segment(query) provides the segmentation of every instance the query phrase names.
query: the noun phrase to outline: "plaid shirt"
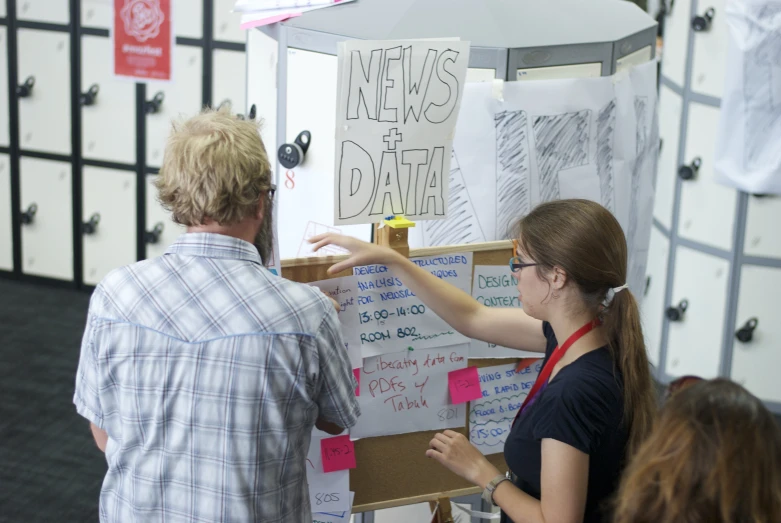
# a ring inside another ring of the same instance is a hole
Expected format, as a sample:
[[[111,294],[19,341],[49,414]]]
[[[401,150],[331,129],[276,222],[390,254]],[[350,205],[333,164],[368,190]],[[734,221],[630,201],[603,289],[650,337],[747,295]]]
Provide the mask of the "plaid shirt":
[[[256,248],[248,242],[218,234],[190,233],[182,235],[165,255],[115,270],[102,281],[92,295],[76,379],[74,402],[79,413],[109,434],[106,455],[108,469],[100,496],[101,522],[312,522],[305,463],[313,426],[318,416],[343,427],[353,427],[360,413],[354,393],[355,382],[333,304],[318,289],[276,277],[263,267]]]

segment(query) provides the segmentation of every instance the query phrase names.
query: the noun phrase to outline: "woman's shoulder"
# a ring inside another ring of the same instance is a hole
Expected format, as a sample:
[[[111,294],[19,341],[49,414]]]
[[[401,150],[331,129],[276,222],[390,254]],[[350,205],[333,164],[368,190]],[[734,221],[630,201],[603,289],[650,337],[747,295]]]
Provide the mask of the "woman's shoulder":
[[[547,396],[558,396],[570,402],[580,402],[591,403],[595,401],[604,402],[610,400],[620,403],[623,396],[623,382],[621,374],[614,362],[607,347],[603,347],[583,355],[562,369],[550,383],[548,387]]]

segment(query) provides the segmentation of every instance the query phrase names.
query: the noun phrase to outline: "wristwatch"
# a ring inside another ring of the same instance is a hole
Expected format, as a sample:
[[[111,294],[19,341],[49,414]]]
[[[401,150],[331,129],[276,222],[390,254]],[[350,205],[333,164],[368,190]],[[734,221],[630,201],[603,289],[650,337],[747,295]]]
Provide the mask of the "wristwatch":
[[[490,481],[486,486],[482,494],[482,499],[486,502],[492,505],[496,505],[493,499],[493,494],[496,489],[498,485],[504,481],[509,481],[509,477],[506,475],[498,475]]]

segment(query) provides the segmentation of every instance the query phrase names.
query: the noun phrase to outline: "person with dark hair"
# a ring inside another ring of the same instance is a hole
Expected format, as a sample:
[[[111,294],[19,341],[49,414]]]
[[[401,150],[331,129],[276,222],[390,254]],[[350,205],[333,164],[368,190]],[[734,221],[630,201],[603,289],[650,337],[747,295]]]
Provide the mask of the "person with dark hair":
[[[512,473],[503,476],[462,434],[448,430],[436,435],[425,454],[484,490],[484,497],[501,507],[503,520],[517,523],[554,522],[570,523],[607,521],[609,502],[617,487],[627,449],[636,449],[648,434],[657,407],[636,300],[627,287],[627,244],[617,219],[604,207],[589,200],[558,200],[539,205],[518,223],[516,250],[509,264],[517,282],[522,308],[488,308],[469,295],[424,270],[391,249],[330,233],[310,239],[316,250],[333,243],[350,251],[352,255],[328,269],[332,274],[354,266],[377,263],[386,265],[433,311],[465,336],[507,347],[544,353],[543,370],[521,409],[505,442],[504,456]]]
[[[686,385],[677,389],[665,404],[651,434],[628,465],[616,502],[614,523],[773,523],[781,521],[781,430],[773,416],[761,402],[740,385],[725,379],[688,381]]]

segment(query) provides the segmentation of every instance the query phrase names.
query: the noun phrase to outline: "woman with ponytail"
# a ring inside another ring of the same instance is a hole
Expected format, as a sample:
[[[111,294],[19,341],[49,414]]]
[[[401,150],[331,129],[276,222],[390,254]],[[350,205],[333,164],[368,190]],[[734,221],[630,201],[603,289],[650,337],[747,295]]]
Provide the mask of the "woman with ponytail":
[[[636,300],[627,287],[627,248],[624,233],[614,216],[599,204],[585,200],[561,200],[541,204],[519,222],[515,256],[510,260],[523,308],[487,308],[459,289],[443,281],[391,250],[344,236],[328,234],[312,238],[315,250],[331,244],[346,248],[352,255],[328,269],[332,274],[354,266],[377,263],[387,265],[424,303],[457,330],[468,337],[507,347],[544,353],[543,369],[515,419],[505,444],[504,457],[511,471],[502,475],[462,434],[447,430],[435,436],[425,454],[484,490],[483,497],[502,508],[502,521],[521,523],[585,523],[609,521],[608,506],[617,486],[627,453],[636,449],[648,434],[654,418],[656,404]]]

